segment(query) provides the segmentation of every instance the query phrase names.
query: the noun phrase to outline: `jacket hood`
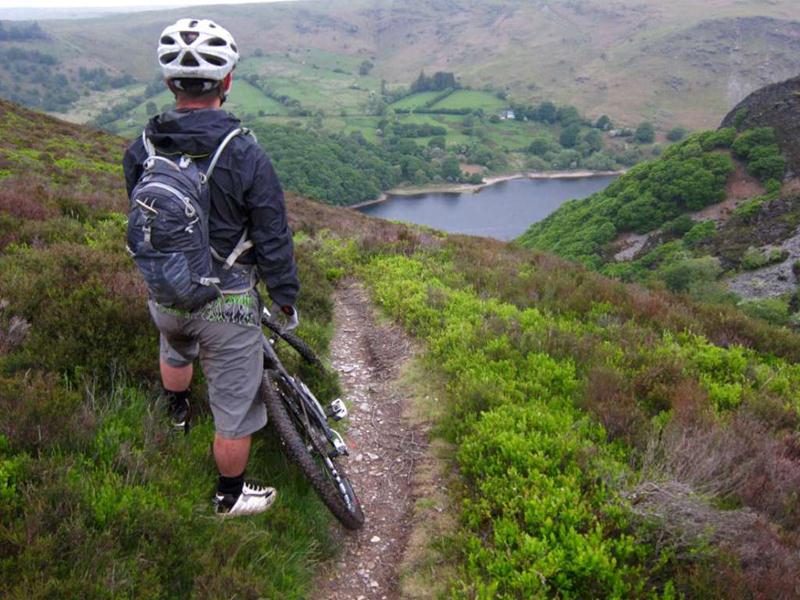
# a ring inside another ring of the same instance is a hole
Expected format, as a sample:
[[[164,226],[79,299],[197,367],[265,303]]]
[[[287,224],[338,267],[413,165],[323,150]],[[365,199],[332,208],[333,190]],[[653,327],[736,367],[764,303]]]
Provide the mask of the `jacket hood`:
[[[146,134],[156,147],[161,151],[167,154],[181,153],[196,156],[206,155],[214,151],[228,133],[235,128],[240,126],[240,120],[225,111],[217,109],[180,110],[174,109],[152,118],[146,126]]]

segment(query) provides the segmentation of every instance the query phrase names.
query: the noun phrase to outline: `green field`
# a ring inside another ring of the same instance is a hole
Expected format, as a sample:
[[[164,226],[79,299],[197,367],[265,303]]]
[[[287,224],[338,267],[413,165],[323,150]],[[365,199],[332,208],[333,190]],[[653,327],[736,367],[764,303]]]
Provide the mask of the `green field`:
[[[248,117],[252,119],[263,111],[266,115],[287,115],[287,109],[275,100],[266,96],[257,88],[245,81],[241,80],[235,82],[233,89],[224,108],[242,118]],[[137,134],[145,122],[153,115],[148,112],[147,107],[150,102],[155,104],[158,111],[162,112],[174,105],[174,99],[172,93],[166,90],[140,104],[125,118],[111,124],[118,128],[119,133],[124,136],[129,136]]]
[[[275,53],[245,58],[237,70],[240,77],[255,76],[260,78],[261,85],[268,88],[272,96],[286,96],[299,102],[301,107],[315,111],[332,112],[358,112],[368,102],[371,93],[380,91],[380,80],[370,76],[357,75],[361,59],[351,56],[310,49],[300,53]]]
[[[431,110],[444,110],[481,109],[488,113],[493,112],[498,112],[508,107],[508,102],[500,99],[493,94],[481,91],[465,90],[457,90],[433,106]]]

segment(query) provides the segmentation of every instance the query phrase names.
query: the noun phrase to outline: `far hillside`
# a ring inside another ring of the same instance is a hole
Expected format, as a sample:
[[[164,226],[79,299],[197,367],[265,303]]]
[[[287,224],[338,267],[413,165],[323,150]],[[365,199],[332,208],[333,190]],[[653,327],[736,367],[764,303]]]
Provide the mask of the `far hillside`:
[[[795,175],[800,164],[796,133],[800,77],[762,89],[743,101],[726,118],[721,129],[695,134],[668,149],[660,159],[634,168],[602,192],[586,200],[569,202],[541,223],[534,224],[519,240],[524,246],[552,251],[628,281],[661,282],[672,290],[710,301],[738,304],[747,311],[780,324],[800,327],[800,300],[797,294],[800,254],[797,241],[800,222],[800,192]]]
[[[351,2],[311,1],[208,7],[202,11],[234,31],[245,56],[240,73],[266,77],[273,95],[289,97],[311,112],[348,113],[386,92],[407,87],[421,70],[457,72],[466,87],[504,92],[518,102],[573,104],[594,120],[607,113],[627,128],[649,120],[662,132],[678,126],[696,129],[712,127],[730,107],[754,90],[797,73],[800,25],[794,0],[716,0],[709,2],[678,0],[667,5],[657,0],[572,0],[561,2],[510,0],[487,2],[476,0],[359,0]],[[85,120],[102,108],[141,93],[156,75],[152,49],[144,40],[155,40],[163,26],[186,12],[174,9],[93,18],[39,21],[40,30],[26,32],[27,23],[7,22],[8,35],[0,35],[0,94],[6,98]]]

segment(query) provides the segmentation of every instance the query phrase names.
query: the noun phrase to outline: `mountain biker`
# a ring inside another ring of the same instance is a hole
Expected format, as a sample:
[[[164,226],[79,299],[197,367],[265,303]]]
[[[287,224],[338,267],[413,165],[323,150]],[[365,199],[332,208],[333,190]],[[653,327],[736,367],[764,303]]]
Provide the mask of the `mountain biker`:
[[[298,317],[294,307],[299,289],[291,231],[289,227],[282,189],[267,155],[250,135],[238,135],[224,148],[210,180],[209,238],[214,257],[239,256],[228,270],[215,263],[214,270],[220,281],[221,297],[192,312],[167,308],[149,300],[150,313],[160,333],[160,371],[169,411],[175,426],[185,431],[188,425],[189,391],[195,359],[199,358],[208,384],[208,394],[216,431],[212,450],[220,474],[214,501],[216,513],[231,515],[259,514],[269,508],[277,495],[273,488],[255,486],[244,478],[253,433],[263,428],[267,420],[265,405],[257,397],[263,371],[262,333],[260,325],[261,301],[255,287],[258,278],[266,282],[274,307],[296,326]],[[191,157],[202,171],[206,172],[213,154],[227,134],[239,127],[240,120],[220,109],[232,87],[232,73],[240,56],[232,34],[211,20],[185,18],[163,30],[156,53],[167,86],[176,98],[176,107],[150,119],[144,132],[160,157]],[[148,153],[141,137],[128,148],[123,163],[129,197],[141,176]]]

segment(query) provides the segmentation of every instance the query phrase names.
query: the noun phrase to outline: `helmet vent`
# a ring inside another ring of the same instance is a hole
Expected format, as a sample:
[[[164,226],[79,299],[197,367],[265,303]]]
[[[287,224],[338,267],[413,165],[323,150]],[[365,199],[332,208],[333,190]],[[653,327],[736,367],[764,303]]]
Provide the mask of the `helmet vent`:
[[[177,52],[172,52],[164,54],[160,58],[160,62],[165,65],[170,63],[176,59],[179,53]]]
[[[189,27],[195,28],[198,24],[198,22],[197,20],[193,20],[189,23]]]
[[[200,67],[199,63],[196,57],[190,52],[186,52],[181,61],[181,66],[190,67]]]
[[[231,44],[231,47],[233,51],[238,53],[238,49],[236,45],[237,44]]]
[[[176,41],[170,36],[164,36],[160,39],[161,44],[168,45],[175,45]]]
[[[208,62],[216,66],[224,66],[228,63],[222,58],[204,53],[200,53],[201,57]]]
[[[181,37],[186,44],[191,44],[198,38],[199,34],[195,32],[184,32],[179,33]]]
[[[213,38],[212,38],[206,42],[209,46],[220,47],[225,46],[228,44],[227,43],[224,39],[217,37]]]

